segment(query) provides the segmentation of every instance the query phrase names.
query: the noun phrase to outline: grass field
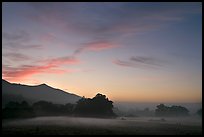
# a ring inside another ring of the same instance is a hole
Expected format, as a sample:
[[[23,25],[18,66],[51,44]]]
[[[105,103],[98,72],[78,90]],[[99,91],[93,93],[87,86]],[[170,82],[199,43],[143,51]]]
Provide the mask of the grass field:
[[[196,117],[176,118],[169,118],[147,117],[126,118],[108,119],[91,118],[61,117],[37,117],[37,118],[13,120],[2,120],[2,134],[5,135],[94,135],[98,134],[105,135],[123,135],[127,134],[142,135],[202,135],[202,122],[201,118]]]

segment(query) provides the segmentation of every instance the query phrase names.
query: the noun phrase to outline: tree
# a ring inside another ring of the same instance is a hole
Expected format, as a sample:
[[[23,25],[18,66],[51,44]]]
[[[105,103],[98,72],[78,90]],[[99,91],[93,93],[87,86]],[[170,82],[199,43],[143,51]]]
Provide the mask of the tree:
[[[71,115],[73,110],[74,106],[73,104],[69,104],[69,103],[65,105],[59,104],[54,104],[51,102],[43,101],[39,101],[35,103],[34,102],[33,107],[34,111],[37,116],[54,116],[58,115],[56,116],[63,115]]]
[[[10,101],[12,102],[10,102],[6,104],[4,109],[3,110],[3,118],[26,118],[33,117],[35,116],[32,108],[26,101],[22,101],[21,103]]]
[[[170,107],[163,105],[165,104],[161,104],[159,105],[158,105],[156,110],[155,111],[156,116],[187,116],[189,112],[190,111],[186,108],[181,106],[176,106],[174,105]]]
[[[198,110],[197,113],[198,115],[202,117],[202,108]]]
[[[80,116],[97,117],[114,117],[116,116],[113,111],[113,102],[109,100],[106,96],[99,93],[92,99],[88,98],[82,97],[77,103],[76,107],[74,111],[75,115]]]

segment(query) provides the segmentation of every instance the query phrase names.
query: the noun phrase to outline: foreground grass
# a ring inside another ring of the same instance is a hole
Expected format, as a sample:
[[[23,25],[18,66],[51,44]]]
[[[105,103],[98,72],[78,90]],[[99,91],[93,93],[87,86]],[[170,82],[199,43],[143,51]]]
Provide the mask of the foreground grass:
[[[2,127],[2,134],[5,135],[99,135],[124,135],[128,134],[137,135],[202,135],[202,125],[187,125],[180,123],[172,123],[156,121],[146,121],[132,120],[110,119],[103,119],[81,118],[65,118],[67,119],[59,118],[54,118],[54,117],[50,119],[33,119],[25,121],[20,120],[16,121],[3,122]]]

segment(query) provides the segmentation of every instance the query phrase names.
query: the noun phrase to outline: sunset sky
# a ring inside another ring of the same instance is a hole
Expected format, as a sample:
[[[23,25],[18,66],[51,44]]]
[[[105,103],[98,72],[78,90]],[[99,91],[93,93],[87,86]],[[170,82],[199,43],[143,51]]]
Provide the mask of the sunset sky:
[[[99,92],[104,94],[114,101],[155,102],[202,102],[202,3],[135,3],[123,2],[113,3],[109,2],[105,3],[100,2],[94,3],[31,3],[19,3],[2,3],[2,78],[10,82],[31,85],[35,85],[45,83],[50,86],[64,90],[81,96],[90,97],[94,96]]]

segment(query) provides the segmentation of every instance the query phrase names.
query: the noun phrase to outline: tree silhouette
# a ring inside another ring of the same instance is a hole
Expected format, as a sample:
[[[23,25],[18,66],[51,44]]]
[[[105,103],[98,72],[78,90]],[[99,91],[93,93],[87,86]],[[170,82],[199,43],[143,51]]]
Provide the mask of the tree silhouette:
[[[202,117],[202,108],[198,110],[197,113],[198,115]]]
[[[5,118],[26,118],[33,117],[35,116],[32,108],[26,101],[24,101],[20,103],[11,101],[12,102],[10,102],[6,104],[4,110],[3,108],[3,113],[2,117]]]
[[[31,106],[25,101],[24,101],[20,103],[16,102],[12,102],[12,101],[7,104],[3,110],[3,118],[24,118],[36,116],[62,116],[73,115],[73,114],[77,116],[100,117],[114,117],[116,116],[113,111],[113,102],[109,100],[106,96],[99,93],[93,98],[92,99],[83,97],[79,100],[78,99],[77,105],[72,104],[68,103],[64,105],[62,104],[54,104],[51,102],[44,101],[40,101],[36,102]]]
[[[187,116],[189,112],[189,110],[184,107],[180,106],[176,106],[174,105],[170,107],[163,105],[165,104],[161,104],[159,105],[158,105],[156,110],[155,111],[156,116]]]
[[[34,102],[33,106],[32,106],[37,117],[38,116],[54,116],[58,115],[56,116],[63,115],[71,115],[72,111],[73,111],[74,105],[69,103],[65,105],[59,104],[54,104],[51,102],[43,101],[39,101],[35,103]]]
[[[109,100],[106,96],[99,93],[93,98],[92,99],[83,97],[78,101],[75,109],[74,112],[76,116],[80,116],[97,117],[114,117],[116,116],[113,111],[113,102]]]

